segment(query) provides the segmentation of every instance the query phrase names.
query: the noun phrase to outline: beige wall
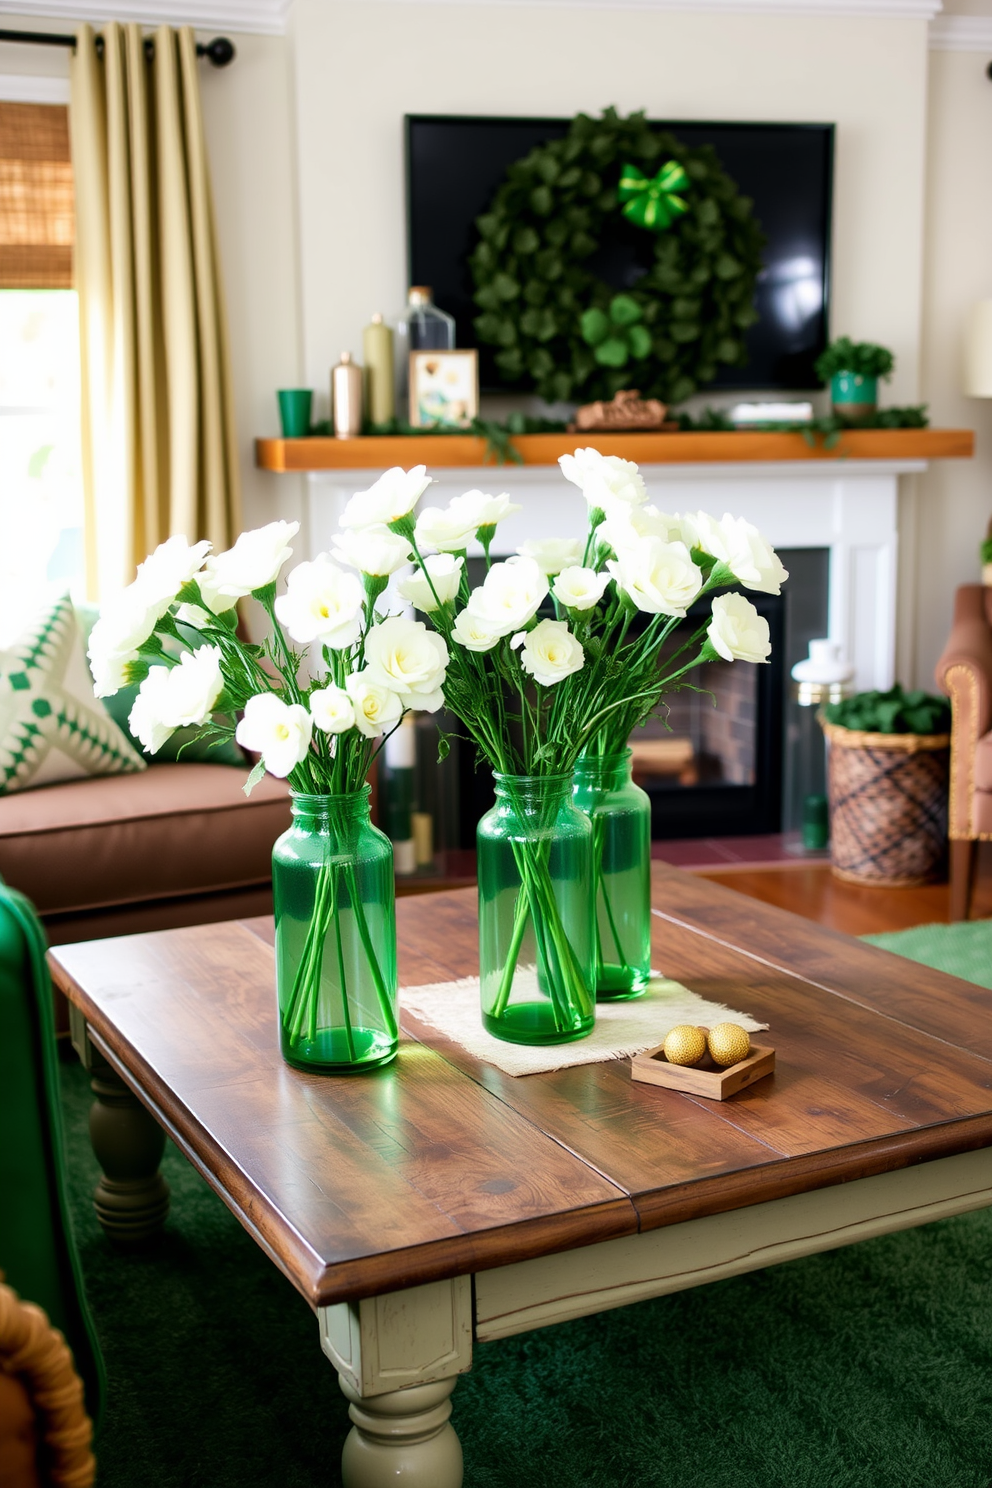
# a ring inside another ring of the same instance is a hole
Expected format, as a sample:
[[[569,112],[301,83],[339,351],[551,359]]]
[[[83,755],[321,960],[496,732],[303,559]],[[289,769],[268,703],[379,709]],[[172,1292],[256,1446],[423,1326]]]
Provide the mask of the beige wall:
[[[278,516],[301,516],[303,482],[297,477],[276,477],[254,469],[253,440],[256,433],[277,433],[278,421],[274,388],[298,383],[302,370],[294,161],[295,152],[289,45],[285,38],[230,33],[238,52],[233,65],[221,71],[201,62],[200,77],[228,309],[246,524],[255,526]],[[0,43],[0,75],[68,76],[68,54],[53,48]],[[3,23],[13,29],[75,30],[75,22],[10,15]]]
[[[833,305],[835,330],[890,344],[900,359],[892,396],[906,402],[917,396],[926,89],[926,25],[923,21],[669,12],[517,5],[382,3],[377,0],[296,0],[289,15],[297,84],[305,366],[308,376],[321,390],[341,348],[358,348],[361,328],[373,310],[396,311],[406,295],[402,123],[404,112],[572,114],[609,105],[671,117],[833,121],[838,122]]]
[[[989,57],[981,52],[936,52],[930,56],[929,123],[925,250],[922,396],[929,402],[933,423],[976,429],[975,460],[938,462],[918,481],[916,554],[912,572],[906,578],[914,615],[915,674],[918,685],[932,687],[934,665],[946,640],[955,586],[979,577],[978,547],[992,512],[992,401],[965,398],[960,392],[961,339],[970,307],[976,299],[992,297],[992,195],[987,178],[992,138],[992,85],[985,73]]]

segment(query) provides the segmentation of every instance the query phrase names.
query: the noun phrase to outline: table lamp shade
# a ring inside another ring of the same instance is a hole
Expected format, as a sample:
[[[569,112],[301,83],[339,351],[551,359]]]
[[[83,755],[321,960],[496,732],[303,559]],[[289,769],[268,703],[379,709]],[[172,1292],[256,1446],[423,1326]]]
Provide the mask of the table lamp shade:
[[[966,396],[992,398],[992,299],[985,299],[974,304],[967,324],[964,351],[963,389]]]

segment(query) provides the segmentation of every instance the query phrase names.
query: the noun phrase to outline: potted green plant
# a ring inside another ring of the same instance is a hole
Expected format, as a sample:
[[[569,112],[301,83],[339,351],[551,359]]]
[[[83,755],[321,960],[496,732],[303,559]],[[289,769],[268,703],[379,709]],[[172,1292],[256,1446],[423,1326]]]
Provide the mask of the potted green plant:
[[[982,566],[982,581],[983,585],[992,587],[992,535],[988,535],[982,543],[980,550],[980,555]]]
[[[821,708],[820,719],[829,744],[828,789],[831,811],[831,853],[833,874],[841,879],[877,886],[908,886],[932,881],[940,873],[946,849],[950,729],[950,706],[946,699],[918,691],[906,692],[898,684],[887,691],[864,692]]]
[[[824,382],[829,382],[833,412],[847,422],[865,422],[876,413],[878,379],[889,379],[895,364],[894,356],[887,348],[868,342],[854,343],[846,336],[832,342],[814,364],[817,376]]]

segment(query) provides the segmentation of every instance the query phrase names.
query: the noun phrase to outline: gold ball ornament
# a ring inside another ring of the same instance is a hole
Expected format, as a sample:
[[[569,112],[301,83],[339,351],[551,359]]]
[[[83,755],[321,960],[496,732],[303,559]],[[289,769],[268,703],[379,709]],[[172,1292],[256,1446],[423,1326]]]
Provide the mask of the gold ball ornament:
[[[710,1055],[715,1063],[723,1067],[729,1067],[747,1058],[750,1051],[750,1042],[748,1032],[734,1023],[725,1022],[714,1026],[709,1032],[707,1042]]]
[[[707,1044],[705,1033],[699,1028],[693,1025],[678,1025],[670,1031],[664,1042],[664,1053],[669,1063],[677,1065],[690,1066],[698,1064],[705,1055]]]

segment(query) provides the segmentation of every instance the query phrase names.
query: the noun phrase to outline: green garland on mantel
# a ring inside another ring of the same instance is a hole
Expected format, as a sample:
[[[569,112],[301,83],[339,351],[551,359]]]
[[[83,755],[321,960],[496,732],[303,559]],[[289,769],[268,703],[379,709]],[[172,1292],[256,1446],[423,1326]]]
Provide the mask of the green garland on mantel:
[[[510,166],[487,211],[476,222],[480,238],[469,260],[480,314],[474,322],[480,341],[498,348],[494,359],[504,381],[552,402],[610,400],[619,389],[636,386],[643,395],[676,405],[713,380],[720,367],[746,364],[744,332],[758,318],[752,304],[765,239],[751,209],[711,146],[689,148],[669,133],[651,128],[642,112],[623,118],[611,107],[598,120],[579,113],[565,137],[547,142]],[[611,236],[650,233],[651,267],[622,293],[599,278],[588,267],[609,225]]]

